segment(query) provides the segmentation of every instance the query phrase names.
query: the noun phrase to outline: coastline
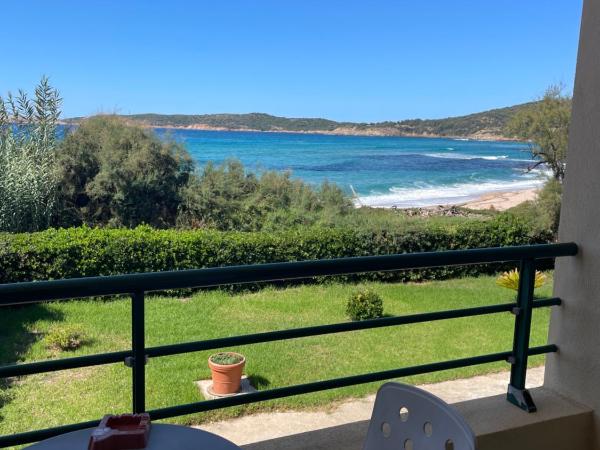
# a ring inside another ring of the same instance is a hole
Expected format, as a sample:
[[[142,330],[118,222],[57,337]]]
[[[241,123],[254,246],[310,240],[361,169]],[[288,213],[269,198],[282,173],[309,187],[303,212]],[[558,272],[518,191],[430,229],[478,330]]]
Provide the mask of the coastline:
[[[445,135],[430,133],[402,133],[395,130],[386,128],[365,130],[348,127],[341,127],[331,130],[296,130],[276,129],[266,130],[247,128],[233,128],[212,126],[203,124],[196,124],[184,126],[165,125],[159,126],[136,121],[136,124],[146,128],[159,129],[193,130],[204,131],[248,132],[261,133],[281,133],[292,134],[315,135],[349,136],[372,137],[403,137],[464,140],[483,141],[520,142],[518,139],[508,137],[489,131],[481,130],[476,133],[467,135]]]
[[[441,201],[438,203],[425,206],[415,206],[381,205],[373,204],[369,205],[363,204],[359,201],[354,201],[357,208],[363,207],[374,208],[405,210],[435,211],[458,208],[464,208],[472,210],[489,210],[504,211],[527,201],[532,201],[536,199],[540,188],[530,188],[507,190],[491,191],[465,201]]]
[[[262,133],[277,133],[309,135],[351,136],[368,137],[398,137],[417,138],[446,139],[476,141],[520,142],[520,140],[502,135],[490,130],[480,130],[475,133],[466,135],[444,135],[432,133],[420,133],[400,132],[396,129],[391,127],[387,128],[379,128],[361,129],[350,127],[339,127],[332,130],[301,130],[269,129],[269,130],[249,128],[236,128],[213,126],[201,123],[188,125],[156,125],[136,120],[127,120],[133,125],[137,125],[144,128],[155,129],[189,130],[204,131],[241,132]],[[77,126],[79,122],[67,121],[59,121],[59,124],[65,126]]]
[[[526,201],[533,201],[537,196],[539,189],[535,188],[530,188],[516,191],[500,192],[494,192],[482,195],[474,200],[455,205],[466,208],[476,210],[493,209],[499,211],[504,211],[520,204]]]

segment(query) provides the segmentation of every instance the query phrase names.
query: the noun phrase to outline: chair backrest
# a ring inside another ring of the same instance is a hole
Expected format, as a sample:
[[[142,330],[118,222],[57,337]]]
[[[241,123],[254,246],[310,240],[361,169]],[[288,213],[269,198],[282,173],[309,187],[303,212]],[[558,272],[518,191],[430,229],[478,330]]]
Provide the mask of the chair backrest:
[[[412,386],[391,382],[384,385],[378,390],[365,444],[363,450],[475,450],[475,437],[469,426],[457,411],[439,398],[427,392]]]

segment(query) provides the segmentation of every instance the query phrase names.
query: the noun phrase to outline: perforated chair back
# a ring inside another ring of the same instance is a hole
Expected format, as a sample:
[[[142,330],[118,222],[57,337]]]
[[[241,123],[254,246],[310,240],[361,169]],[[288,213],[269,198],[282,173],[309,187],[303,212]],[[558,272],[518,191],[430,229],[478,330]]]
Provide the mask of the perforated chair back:
[[[475,438],[471,429],[459,413],[439,398],[427,392],[415,387],[398,383],[386,383],[378,390],[365,444],[363,450],[475,450]]]

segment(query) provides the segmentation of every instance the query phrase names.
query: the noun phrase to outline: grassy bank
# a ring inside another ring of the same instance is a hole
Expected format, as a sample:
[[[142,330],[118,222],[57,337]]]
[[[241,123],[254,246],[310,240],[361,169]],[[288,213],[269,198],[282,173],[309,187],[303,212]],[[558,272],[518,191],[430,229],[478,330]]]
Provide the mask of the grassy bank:
[[[511,349],[514,317],[506,314],[444,321],[261,344],[236,348],[248,357],[247,372],[259,389],[263,389]],[[332,283],[231,295],[220,291],[195,293],[191,298],[162,297],[148,298],[146,311],[147,345],[151,346],[247,333],[345,321],[345,301],[357,285]],[[0,332],[3,344],[0,348],[0,363],[26,362],[45,359],[127,349],[130,344],[130,301],[116,299],[54,303],[3,310],[0,320]],[[106,413],[127,411],[130,407],[131,370],[120,364],[30,376],[14,380],[2,388],[0,400],[0,433],[5,434],[98,418]],[[363,283],[381,294],[384,299],[385,314],[398,315],[512,301],[513,292],[496,286],[494,277],[484,276],[414,284]],[[210,377],[206,363],[208,351],[150,360],[147,369],[147,405],[148,409],[202,400],[193,381]],[[380,382],[179,418],[176,422],[190,424],[264,410],[323,406],[345,398],[365,395],[374,392]],[[82,324],[88,335],[88,343],[77,351],[59,352],[46,348],[42,337],[57,323]],[[507,369],[505,362],[413,377],[403,380],[414,383],[438,381]],[[535,310],[531,345],[540,345],[546,341],[549,310]],[[550,296],[551,288],[547,285],[536,291],[539,296]],[[531,363],[538,364],[543,360],[537,356]]]

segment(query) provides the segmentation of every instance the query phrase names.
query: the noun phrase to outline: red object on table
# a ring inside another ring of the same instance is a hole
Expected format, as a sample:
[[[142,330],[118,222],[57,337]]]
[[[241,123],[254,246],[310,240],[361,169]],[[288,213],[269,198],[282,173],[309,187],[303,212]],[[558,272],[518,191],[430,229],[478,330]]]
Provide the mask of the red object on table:
[[[89,440],[88,450],[114,450],[137,449],[145,448],[148,444],[150,430],[151,424],[149,415],[145,413],[140,414],[105,415],[97,428],[93,430]]]

